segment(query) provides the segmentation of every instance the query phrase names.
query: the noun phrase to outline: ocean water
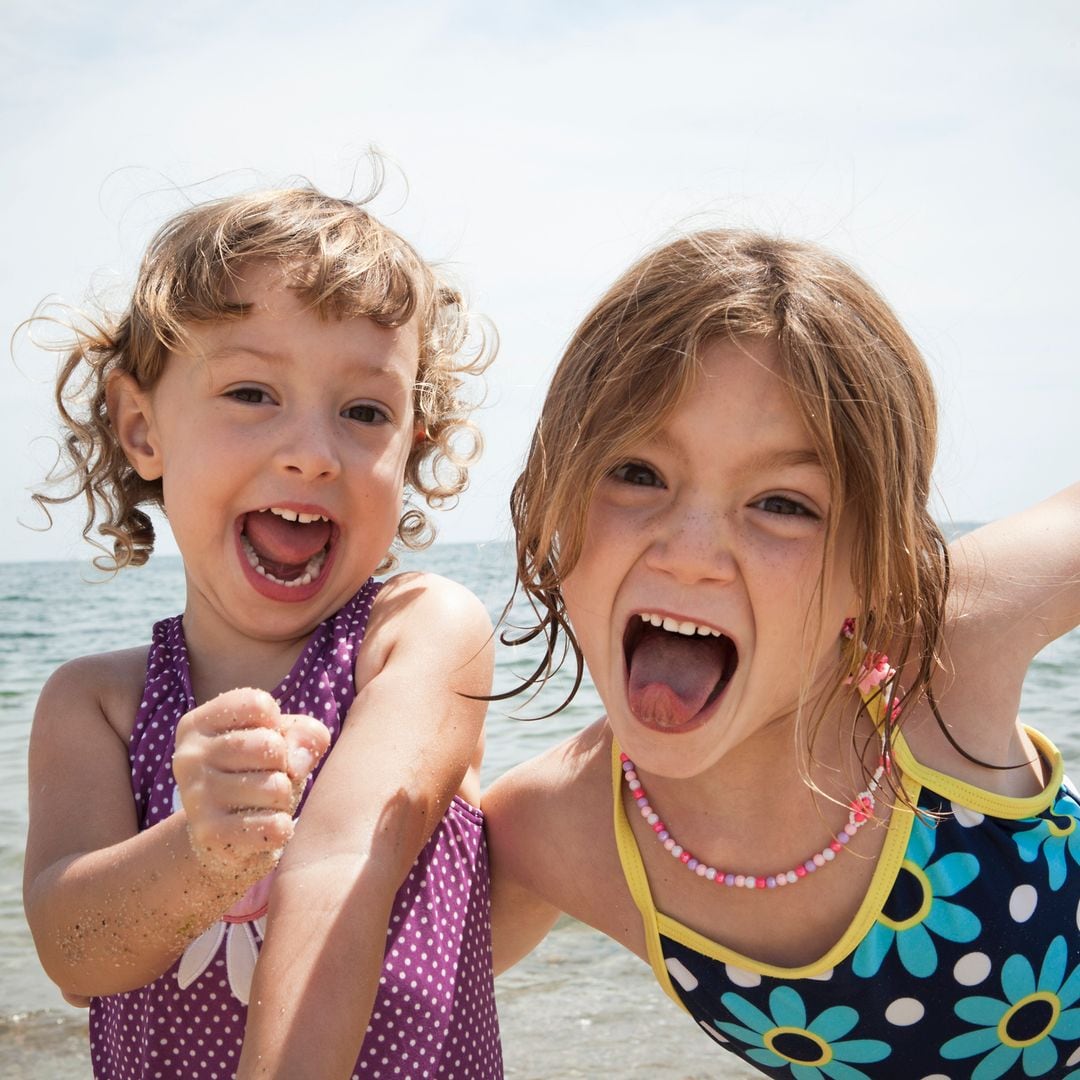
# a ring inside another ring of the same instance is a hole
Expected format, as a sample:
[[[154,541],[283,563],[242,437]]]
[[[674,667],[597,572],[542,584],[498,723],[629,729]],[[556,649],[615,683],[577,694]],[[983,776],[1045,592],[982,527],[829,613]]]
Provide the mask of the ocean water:
[[[183,575],[178,558],[156,557],[147,566],[102,582],[87,562],[0,564],[0,1075],[10,1080],[90,1078],[84,1012],[67,1006],[39,967],[21,911],[21,874],[26,825],[26,744],[37,692],[54,667],[76,655],[146,643],[152,622],[183,608]],[[758,1075],[725,1058],[658,989],[645,965],[590,929],[564,919],[530,958],[498,980],[497,991],[508,1076],[522,1080],[563,1080],[604,1077],[692,1080],[709,1077],[745,1078]],[[514,709],[534,717],[556,706],[570,681],[565,672],[534,702],[493,703],[488,715],[485,782],[591,722],[601,710],[593,689],[586,684],[572,705],[555,717],[528,723],[511,715]],[[1073,720],[1080,695],[1080,633],[1075,632],[1048,647],[1034,662],[1024,689],[1023,716],[1059,743],[1075,776],[1080,756],[1080,726]],[[484,600],[494,620],[502,613],[512,579],[511,553],[507,545],[443,545],[403,561],[405,565],[421,565],[462,581]],[[495,690],[509,689],[535,664],[537,650],[498,650]]]

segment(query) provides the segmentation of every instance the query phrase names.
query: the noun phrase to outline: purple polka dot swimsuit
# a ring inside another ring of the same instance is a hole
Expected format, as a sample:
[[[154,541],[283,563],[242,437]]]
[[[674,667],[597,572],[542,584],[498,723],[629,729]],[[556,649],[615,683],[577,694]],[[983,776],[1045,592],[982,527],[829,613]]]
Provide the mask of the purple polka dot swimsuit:
[[[380,979],[367,1032],[352,1075],[354,1080],[394,1077],[475,1080],[503,1077],[491,962],[489,875],[481,812],[456,796],[395,896]],[[247,992],[264,925],[266,884],[260,883],[184,951],[184,955],[153,983],[130,992],[93,999],[90,1012],[91,1054],[95,1077],[102,1080],[182,1077],[186,1080],[227,1080],[235,1075],[245,1027]],[[177,803],[171,765],[177,722],[195,703],[180,616],[155,624],[144,692],[129,745],[134,796],[141,829],[150,828],[173,812]],[[371,580],[339,612],[318,626],[293,668],[273,694],[285,712],[320,717],[330,730],[332,749],[355,693],[353,672],[378,584]]]

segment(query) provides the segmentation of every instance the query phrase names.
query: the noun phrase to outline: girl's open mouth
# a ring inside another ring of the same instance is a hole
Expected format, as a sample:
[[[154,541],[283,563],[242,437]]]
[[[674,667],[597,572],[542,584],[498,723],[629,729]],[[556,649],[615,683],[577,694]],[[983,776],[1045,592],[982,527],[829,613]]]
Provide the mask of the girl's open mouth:
[[[337,534],[337,528],[326,516],[316,513],[307,513],[277,506],[244,514],[239,522],[239,543],[244,560],[257,579],[257,587],[264,583],[267,588],[259,588],[268,595],[280,596],[280,590],[293,591],[297,600],[311,591],[309,587],[317,584],[326,564]]]
[[[713,628],[651,613],[643,613],[631,619],[624,634],[623,645],[628,680],[627,693],[630,710],[638,721],[649,727],[665,731],[680,732],[692,730],[705,721],[707,711],[721,694],[737,668],[738,652],[733,640]]]

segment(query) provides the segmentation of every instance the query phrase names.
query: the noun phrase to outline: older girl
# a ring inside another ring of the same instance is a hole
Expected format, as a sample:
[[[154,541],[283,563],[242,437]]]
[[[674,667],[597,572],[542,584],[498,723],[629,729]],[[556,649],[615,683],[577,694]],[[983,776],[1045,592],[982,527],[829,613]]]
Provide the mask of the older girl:
[[[502,964],[527,950],[561,909],[600,929],[649,962],[660,984],[719,1045],[770,1074],[809,1078],[1063,1076],[1080,1063],[1080,809],[1054,745],[1016,720],[1023,677],[1036,651],[1080,622],[1080,487],[947,548],[928,510],[936,431],[935,398],[923,359],[882,298],[842,261],[814,247],[749,233],[717,231],[680,238],[633,265],[583,321],[557,370],[513,503],[520,579],[553,654],[563,636],[588,668],[607,714],[575,738],[502,778],[486,798],[496,886],[497,947]]]

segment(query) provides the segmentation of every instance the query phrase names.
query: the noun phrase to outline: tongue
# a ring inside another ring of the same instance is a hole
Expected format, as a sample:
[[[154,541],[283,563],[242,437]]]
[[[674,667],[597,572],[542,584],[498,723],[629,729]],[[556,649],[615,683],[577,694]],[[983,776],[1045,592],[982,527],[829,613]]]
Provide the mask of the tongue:
[[[678,727],[684,725],[700,712],[723,676],[727,642],[722,638],[680,635],[655,628],[646,631],[634,649],[630,662],[629,706],[637,719],[664,727]]]
[[[303,566],[314,555],[324,548],[329,539],[332,525],[326,521],[318,521],[309,523],[291,522],[267,510],[247,514],[244,525],[244,533],[263,564],[269,569],[271,564],[282,566]]]

